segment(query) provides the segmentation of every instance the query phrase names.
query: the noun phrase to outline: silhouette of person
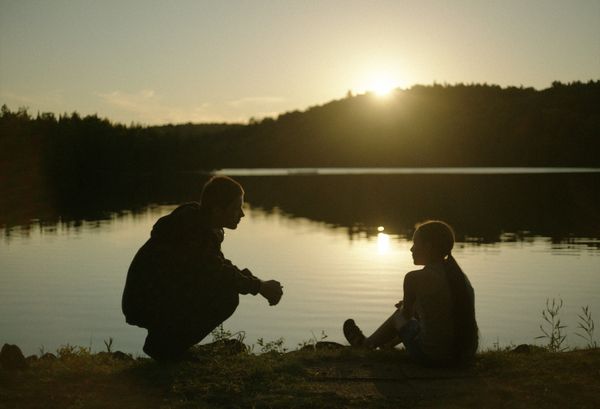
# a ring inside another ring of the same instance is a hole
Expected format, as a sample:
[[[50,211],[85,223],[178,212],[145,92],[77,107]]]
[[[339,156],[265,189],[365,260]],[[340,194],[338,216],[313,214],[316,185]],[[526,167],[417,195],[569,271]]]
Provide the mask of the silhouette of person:
[[[200,201],[183,204],[157,221],[153,227],[150,238],[138,251],[129,268],[122,300],[122,308],[127,323],[145,328],[149,331],[143,349],[146,354],[157,360],[179,360],[190,347],[199,342],[234,313],[239,303],[239,294],[261,294],[272,305],[277,305],[283,293],[280,283],[274,280],[262,281],[246,269],[240,269],[223,256],[221,245],[224,238],[223,228],[236,229],[243,215],[244,190],[240,184],[227,176],[214,176],[204,185]]]
[[[451,254],[454,243],[454,232],[447,223],[440,221],[428,221],[418,225],[413,237],[412,256],[415,265],[423,265],[423,269],[408,272],[403,280],[404,300],[396,304],[396,311],[370,336],[366,338],[353,319],[347,319],[343,326],[344,335],[352,346],[372,348],[387,346],[392,347],[402,342],[410,356],[420,363],[427,366],[444,366],[468,363],[473,358],[478,346],[478,330],[475,316],[474,291],[467,277]]]

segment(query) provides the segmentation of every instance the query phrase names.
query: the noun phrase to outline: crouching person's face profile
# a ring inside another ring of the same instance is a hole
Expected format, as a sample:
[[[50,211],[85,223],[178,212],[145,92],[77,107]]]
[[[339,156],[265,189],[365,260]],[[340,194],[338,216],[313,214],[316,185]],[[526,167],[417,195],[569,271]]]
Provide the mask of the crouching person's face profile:
[[[243,199],[243,195],[240,195],[224,208],[215,208],[214,213],[215,222],[216,221],[218,226],[230,229],[236,229],[238,225],[241,220],[241,218],[245,216],[243,209],[244,200]]]

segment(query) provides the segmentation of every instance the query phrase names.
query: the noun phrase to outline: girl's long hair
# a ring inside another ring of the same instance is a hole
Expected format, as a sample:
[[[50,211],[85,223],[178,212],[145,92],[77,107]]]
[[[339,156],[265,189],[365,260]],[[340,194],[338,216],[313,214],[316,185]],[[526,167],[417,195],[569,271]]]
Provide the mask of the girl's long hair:
[[[454,232],[450,225],[441,221],[433,220],[418,224],[415,233],[420,235],[423,241],[430,244],[434,253],[443,257],[446,276],[450,289],[453,306],[452,314],[454,325],[454,359],[459,363],[466,363],[472,359],[477,351],[479,338],[477,322],[475,317],[474,292],[467,277],[451,253],[455,239]]]

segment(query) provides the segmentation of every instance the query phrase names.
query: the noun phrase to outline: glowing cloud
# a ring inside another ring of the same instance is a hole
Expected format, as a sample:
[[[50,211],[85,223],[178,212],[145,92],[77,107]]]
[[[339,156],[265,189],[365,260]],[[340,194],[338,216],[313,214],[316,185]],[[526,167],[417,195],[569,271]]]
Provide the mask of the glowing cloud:
[[[212,121],[216,122],[224,120],[216,115],[212,114],[207,110],[210,104],[205,104],[188,107],[182,107],[174,106],[164,103],[161,97],[157,95],[155,91],[150,89],[145,89],[135,93],[129,93],[121,91],[114,91],[107,93],[96,93],[106,104],[134,114],[137,119],[145,124],[179,123],[188,122],[208,122]]]

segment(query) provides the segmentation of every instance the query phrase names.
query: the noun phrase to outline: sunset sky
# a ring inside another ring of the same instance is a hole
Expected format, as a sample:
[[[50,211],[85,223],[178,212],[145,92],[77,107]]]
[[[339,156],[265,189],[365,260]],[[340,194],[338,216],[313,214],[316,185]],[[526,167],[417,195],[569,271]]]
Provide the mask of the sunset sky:
[[[600,79],[600,1],[547,0],[459,1],[305,1],[97,0],[0,0],[0,102],[12,109],[26,105],[32,113],[48,111],[58,113],[76,111],[84,115],[96,113],[117,122],[149,124],[216,121],[241,122],[319,104],[343,97],[347,93],[433,83],[477,82],[546,88],[555,80],[564,82]]]

